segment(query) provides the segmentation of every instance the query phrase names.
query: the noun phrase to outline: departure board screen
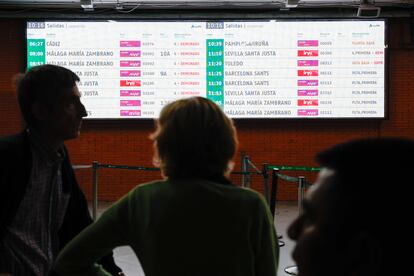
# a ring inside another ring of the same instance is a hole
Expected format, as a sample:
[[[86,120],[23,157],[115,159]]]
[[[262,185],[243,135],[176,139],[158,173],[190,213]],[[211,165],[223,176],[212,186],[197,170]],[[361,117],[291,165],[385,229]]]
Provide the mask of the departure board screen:
[[[287,21],[272,20],[208,21],[123,21],[106,20],[102,21],[27,21],[27,68],[47,63],[63,66],[75,72],[82,80],[77,84],[90,119],[140,119],[157,118],[163,105],[180,98],[198,96],[209,98],[220,106],[229,117],[236,118],[385,118],[385,20]]]

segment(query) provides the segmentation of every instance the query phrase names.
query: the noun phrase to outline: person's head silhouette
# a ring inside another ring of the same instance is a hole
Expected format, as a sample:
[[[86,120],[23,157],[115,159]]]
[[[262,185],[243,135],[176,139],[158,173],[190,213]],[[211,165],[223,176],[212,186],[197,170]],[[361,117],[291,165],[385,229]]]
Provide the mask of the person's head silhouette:
[[[79,78],[75,73],[68,69],[60,66],[46,64],[34,67],[24,74],[21,74],[16,77],[16,81],[18,100],[22,115],[28,127],[37,131],[42,138],[46,140],[53,146],[67,140],[79,137],[82,118],[87,116],[85,108],[80,101],[80,93],[77,86]]]
[[[215,177],[222,176],[230,171],[232,167],[232,160],[236,151],[237,145],[237,137],[236,130],[231,119],[226,116],[219,106],[212,101],[201,97],[193,97],[175,101],[167,105],[163,108],[157,121],[156,130],[151,136],[154,142],[155,153],[154,160],[154,164],[160,167],[164,175],[170,178],[191,177]]]
[[[300,276],[322,276],[326,275],[345,276],[372,276],[393,275],[393,269],[399,272],[398,264],[401,264],[402,258],[398,257],[407,254],[399,254],[400,242],[387,241],[387,237],[397,238],[400,234],[408,239],[407,226],[399,227],[394,224],[398,222],[392,219],[400,213],[406,211],[408,203],[408,197],[404,187],[412,186],[412,167],[414,163],[414,141],[395,138],[386,138],[382,139],[364,139],[341,144],[319,154],[316,160],[321,164],[322,169],[316,182],[307,192],[304,202],[304,212],[289,226],[288,235],[297,242],[292,256],[297,263]],[[406,223],[405,219],[398,223]]]

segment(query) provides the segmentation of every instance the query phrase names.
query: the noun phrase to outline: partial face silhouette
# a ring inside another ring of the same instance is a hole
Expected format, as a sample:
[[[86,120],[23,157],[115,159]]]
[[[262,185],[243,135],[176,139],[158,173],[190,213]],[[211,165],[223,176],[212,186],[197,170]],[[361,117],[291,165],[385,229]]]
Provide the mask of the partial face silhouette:
[[[87,114],[84,106],[80,100],[80,93],[76,84],[72,89],[62,94],[56,101],[55,105],[50,108],[47,118],[42,123],[47,126],[49,134],[55,138],[60,141],[64,141],[70,139],[77,138],[80,134],[80,130],[81,126],[82,118],[87,116]]]
[[[296,241],[296,245],[292,254],[293,258],[297,264],[300,276],[305,276],[346,275],[344,270],[340,269],[343,265],[343,255],[337,245],[337,239],[342,237],[337,237],[335,227],[337,218],[335,212],[335,206],[332,184],[335,180],[335,171],[324,168],[321,171],[315,184],[311,186],[307,192],[303,203],[304,209],[303,211],[290,226],[288,230],[288,234],[290,238]]]

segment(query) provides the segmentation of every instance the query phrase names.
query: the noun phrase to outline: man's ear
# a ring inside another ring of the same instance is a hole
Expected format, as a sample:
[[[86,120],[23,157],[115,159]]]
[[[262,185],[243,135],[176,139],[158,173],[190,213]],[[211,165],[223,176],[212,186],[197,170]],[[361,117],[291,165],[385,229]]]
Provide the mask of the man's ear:
[[[32,104],[31,109],[33,115],[37,121],[42,121],[46,119],[48,115],[48,111],[45,106],[36,101]]]
[[[365,276],[378,275],[382,268],[381,267],[384,261],[384,248],[381,244],[373,235],[366,232],[361,232],[350,241],[348,249],[348,254],[350,269],[353,273],[352,275],[363,275]]]

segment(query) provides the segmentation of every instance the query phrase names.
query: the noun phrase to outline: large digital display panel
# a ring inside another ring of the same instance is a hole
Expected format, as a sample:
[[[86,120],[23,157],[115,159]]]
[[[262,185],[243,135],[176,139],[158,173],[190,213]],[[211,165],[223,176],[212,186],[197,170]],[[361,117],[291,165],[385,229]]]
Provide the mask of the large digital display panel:
[[[54,64],[66,67],[77,73],[81,79],[78,85],[90,119],[156,118],[164,105],[178,98],[194,96],[206,97],[214,101],[232,118],[385,118],[385,22],[381,20],[357,21],[280,21],[276,20],[202,21],[39,21],[27,22],[27,68],[42,64]]]

